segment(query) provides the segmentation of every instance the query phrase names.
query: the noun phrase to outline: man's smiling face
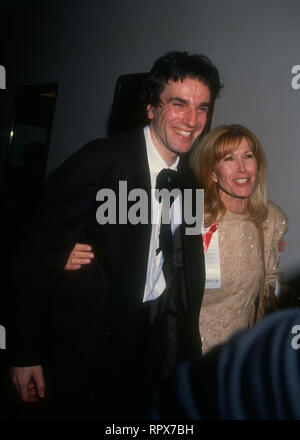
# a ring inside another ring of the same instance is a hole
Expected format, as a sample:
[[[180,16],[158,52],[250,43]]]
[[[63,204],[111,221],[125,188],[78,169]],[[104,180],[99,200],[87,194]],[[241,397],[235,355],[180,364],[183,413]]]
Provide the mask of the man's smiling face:
[[[160,103],[156,106],[147,106],[149,120],[151,120],[150,127],[151,136],[155,146],[163,159],[170,165],[175,162],[178,155],[189,151],[196,138],[202,133],[207,121],[207,117],[210,101],[210,92],[209,87],[198,80],[193,78],[187,78],[182,81],[169,81],[160,96]]]

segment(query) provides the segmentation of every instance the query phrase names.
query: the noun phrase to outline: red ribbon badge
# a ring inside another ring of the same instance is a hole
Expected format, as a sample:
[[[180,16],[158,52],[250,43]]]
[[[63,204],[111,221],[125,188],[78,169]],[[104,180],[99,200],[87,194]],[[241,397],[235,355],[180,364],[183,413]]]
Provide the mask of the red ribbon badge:
[[[219,225],[220,224],[215,223],[211,225],[209,229],[203,236],[203,242],[204,252],[207,252],[211,239],[213,234],[217,229]]]

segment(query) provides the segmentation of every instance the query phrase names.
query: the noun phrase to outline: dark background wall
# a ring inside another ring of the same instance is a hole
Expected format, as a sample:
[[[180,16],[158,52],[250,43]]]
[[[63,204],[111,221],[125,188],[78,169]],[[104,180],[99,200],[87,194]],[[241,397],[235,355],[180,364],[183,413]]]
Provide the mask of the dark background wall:
[[[287,278],[300,271],[300,262],[298,254],[300,243],[298,220],[300,215],[299,166],[299,149],[300,129],[299,118],[300,91],[292,88],[292,67],[300,63],[299,47],[300,37],[300,5],[298,0],[205,0],[155,0],[151,2],[144,0],[53,0],[33,1],[18,1],[2,2],[1,21],[1,45],[4,50],[0,55],[0,63],[6,67],[7,79],[7,89],[0,92],[0,119],[1,167],[5,164],[15,90],[21,85],[57,82],[59,87],[51,139],[47,170],[48,175],[69,155],[90,139],[106,135],[108,119],[116,80],[121,74],[144,72],[149,70],[154,59],[170,50],[184,50],[207,54],[219,68],[222,80],[225,85],[221,98],[216,104],[213,126],[223,123],[243,123],[257,134],[265,149],[269,163],[269,195],[288,215],[290,223],[286,250],[281,257],[281,267]]]

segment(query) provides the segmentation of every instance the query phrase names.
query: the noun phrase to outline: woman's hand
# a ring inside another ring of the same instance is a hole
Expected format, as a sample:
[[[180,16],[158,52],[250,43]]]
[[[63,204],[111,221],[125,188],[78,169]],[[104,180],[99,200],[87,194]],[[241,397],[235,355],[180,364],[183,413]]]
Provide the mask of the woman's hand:
[[[76,270],[80,269],[83,265],[90,264],[92,259],[94,258],[94,253],[92,252],[92,248],[90,245],[77,243],[74,247],[68,259],[64,269],[67,270]]]

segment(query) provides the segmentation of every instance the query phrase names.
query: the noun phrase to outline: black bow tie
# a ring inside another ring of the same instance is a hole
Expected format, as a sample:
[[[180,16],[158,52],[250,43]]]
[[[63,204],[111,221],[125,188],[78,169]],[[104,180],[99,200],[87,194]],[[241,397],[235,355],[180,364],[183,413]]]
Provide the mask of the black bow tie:
[[[170,191],[175,188],[181,189],[181,182],[180,175],[177,170],[167,169],[162,169],[159,173],[156,179],[156,189],[160,190],[165,188],[169,190]]]
[[[165,189],[171,191],[176,188],[180,190],[181,188],[181,182],[180,175],[177,171],[170,169],[162,169],[159,173],[156,180],[156,189],[160,190]],[[159,247],[156,251],[157,256],[161,250],[163,252],[164,258],[172,252],[173,244],[173,237],[171,227],[171,221],[169,217],[169,223],[161,223],[160,228],[159,243]],[[163,205],[166,202],[162,194],[155,194],[155,196],[160,203],[162,198]],[[173,196],[170,200],[170,208],[174,200]]]

